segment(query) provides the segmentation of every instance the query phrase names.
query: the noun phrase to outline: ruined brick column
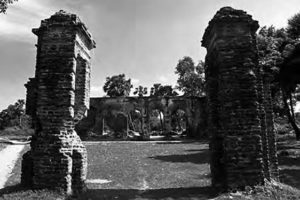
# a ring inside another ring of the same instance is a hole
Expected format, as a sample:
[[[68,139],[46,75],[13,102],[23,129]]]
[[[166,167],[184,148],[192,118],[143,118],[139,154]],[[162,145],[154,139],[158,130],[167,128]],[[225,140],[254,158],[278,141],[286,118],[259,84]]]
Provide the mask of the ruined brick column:
[[[227,189],[243,188],[247,185],[253,186],[264,182],[264,168],[261,124],[256,71],[258,64],[258,60],[255,33],[259,26],[257,21],[253,20],[252,17],[242,10],[236,10],[230,7],[224,7],[218,11],[212,20],[210,21],[203,37],[202,45],[207,48],[206,65],[207,92],[209,111],[209,133],[211,136],[210,148],[211,152],[211,164],[212,182],[213,186],[219,187]]]
[[[48,19],[42,20],[40,27],[32,30],[34,34],[38,36],[37,52],[36,71],[35,77],[36,83],[36,123],[35,132],[31,144],[31,150],[23,156],[21,181],[23,185],[30,186],[34,188],[58,188],[63,190],[70,195],[73,192],[79,192],[84,189],[87,170],[87,155],[86,150],[80,139],[74,129],[75,123],[82,118],[89,106],[90,56],[90,50],[96,46],[85,26],[75,14],[67,13],[63,11],[59,11],[53,15]]]
[[[30,78],[28,82],[25,84],[26,90],[27,88],[26,101],[26,114],[32,117],[32,125],[36,124],[35,123],[36,113],[36,107],[37,89],[37,83],[35,78]]]
[[[272,78],[269,74],[265,74],[263,78],[263,88],[264,100],[263,104],[266,115],[266,133],[268,141],[268,155],[270,163],[269,165],[270,177],[271,178],[275,180],[279,180],[278,160],[277,153],[277,146],[275,129],[274,124],[274,120],[273,105],[272,101],[270,84],[272,80]]]

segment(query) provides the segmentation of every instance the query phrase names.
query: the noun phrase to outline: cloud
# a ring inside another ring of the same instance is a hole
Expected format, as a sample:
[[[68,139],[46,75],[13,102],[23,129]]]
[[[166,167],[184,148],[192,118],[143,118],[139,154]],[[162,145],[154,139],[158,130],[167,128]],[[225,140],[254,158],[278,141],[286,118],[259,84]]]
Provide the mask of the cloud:
[[[90,92],[90,96],[93,97],[95,97],[104,96],[105,94],[102,87],[100,86],[91,86]]]
[[[21,40],[25,42],[31,42],[35,36],[31,33],[31,28],[39,26],[40,20],[50,16],[50,12],[49,8],[46,2],[48,1],[28,0],[23,0],[15,3],[8,8],[6,15],[1,15],[0,22],[0,26],[5,28],[0,29],[0,37],[13,40]]]
[[[158,77],[158,80],[163,84],[168,82],[168,78],[166,76],[162,75]]]
[[[138,79],[132,78],[131,81],[132,84],[135,85],[139,84],[140,80]]]

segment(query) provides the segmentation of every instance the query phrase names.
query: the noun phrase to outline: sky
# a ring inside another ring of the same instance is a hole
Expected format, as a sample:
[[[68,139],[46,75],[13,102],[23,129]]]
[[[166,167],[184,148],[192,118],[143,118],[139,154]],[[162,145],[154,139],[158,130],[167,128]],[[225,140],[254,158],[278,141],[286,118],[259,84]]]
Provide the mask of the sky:
[[[41,0],[20,0],[7,8],[7,14],[0,14],[0,110],[6,108],[9,104],[13,104],[17,99],[25,99],[26,90],[24,85],[30,77],[34,77],[37,39],[30,29],[39,27],[41,20],[48,18],[56,12],[62,10],[77,14],[86,25],[96,43],[97,48],[92,51],[92,67],[91,96],[104,96],[102,88],[106,77],[123,73],[132,80],[134,87],[140,85],[150,87],[155,83],[161,83],[175,86],[177,77],[174,71],[179,59],[188,56],[192,57],[195,63],[204,59],[207,50],[200,45],[204,31],[209,21],[221,7],[230,6],[236,9],[242,9],[252,15],[254,19],[259,21],[260,26],[273,25],[278,28],[285,27],[289,18],[300,11],[300,0],[261,0],[257,1],[241,0]]]

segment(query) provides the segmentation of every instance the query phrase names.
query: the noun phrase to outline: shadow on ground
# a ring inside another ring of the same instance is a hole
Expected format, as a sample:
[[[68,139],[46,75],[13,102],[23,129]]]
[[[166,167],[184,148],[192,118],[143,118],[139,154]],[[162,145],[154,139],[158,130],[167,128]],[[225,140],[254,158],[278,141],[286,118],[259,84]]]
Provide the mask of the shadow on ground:
[[[89,189],[85,192],[79,195],[66,198],[69,200],[99,200],[118,199],[123,200],[146,199],[165,199],[172,200],[191,199],[204,200],[216,197],[216,191],[211,187],[194,187],[192,188],[172,188],[160,189],[146,190],[124,189]],[[47,200],[52,199],[62,199],[63,197],[62,193],[44,189],[45,190],[31,190],[27,188],[22,188],[19,184],[14,186],[10,186],[0,190],[0,199],[18,199],[43,199]]]
[[[298,189],[300,189],[300,146],[298,142],[294,141],[290,142],[279,143],[278,147],[279,151],[280,151],[279,156],[278,158],[280,171],[279,170],[280,177],[280,181],[284,183],[292,186]]]
[[[191,152],[195,152],[197,151],[197,153],[188,154],[184,154],[166,155],[162,155],[150,157],[148,158],[155,159],[167,162],[172,162],[176,163],[177,162],[181,163],[185,162],[189,162],[197,164],[202,164],[209,163],[209,159],[210,159],[209,155],[209,151],[208,149],[204,149],[202,150],[186,150]]]
[[[300,189],[300,157],[279,157],[280,171],[279,170],[280,177],[280,181],[284,183],[292,186],[298,189]]]
[[[75,197],[69,198],[69,200],[77,199],[82,200],[88,199],[93,200],[104,199],[102,200],[109,199],[120,199],[124,200],[143,199],[167,199],[169,200],[174,199],[178,200],[183,199],[192,199],[203,200],[215,197],[215,191],[210,187],[197,187],[193,188],[169,188],[165,189],[145,190],[136,190],[132,189],[126,190],[122,189],[118,190],[114,189],[103,189],[89,190],[79,196]]]

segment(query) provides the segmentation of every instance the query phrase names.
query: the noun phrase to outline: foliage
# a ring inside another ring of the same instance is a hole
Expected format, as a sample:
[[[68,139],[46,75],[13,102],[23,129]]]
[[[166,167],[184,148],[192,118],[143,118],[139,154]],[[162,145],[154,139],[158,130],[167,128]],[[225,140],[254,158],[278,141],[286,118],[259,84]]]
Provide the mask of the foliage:
[[[184,132],[182,131],[186,130],[186,116],[185,111],[184,111],[180,109],[176,110],[171,116],[172,129],[177,132]]]
[[[286,67],[286,63],[291,57],[294,53],[298,42],[293,38],[289,37],[287,30],[283,29],[277,29],[273,26],[268,27],[262,27],[258,34],[257,41],[259,53],[259,64],[263,71],[263,75],[266,75],[272,78],[271,87],[272,96],[274,104],[274,111],[278,113],[275,114],[282,116],[283,113],[287,115],[289,121],[293,127],[298,139],[300,139],[300,131],[296,123],[294,113],[294,103],[296,102],[293,98],[292,92],[293,94],[297,85],[293,82],[290,81],[292,75],[291,73],[287,75],[283,72]],[[283,101],[279,101],[280,98]]]
[[[112,97],[125,96],[129,96],[130,92],[130,91],[133,86],[131,83],[131,79],[127,79],[126,81],[125,74],[118,74],[120,75],[115,75],[111,77],[107,77],[106,80],[105,84],[103,87],[104,92],[106,92],[108,96]]]
[[[25,102],[23,99],[19,99],[15,104],[11,105],[8,106],[7,109],[2,110],[0,113],[0,129],[3,129],[9,126],[19,125],[20,126],[22,122],[21,121],[23,115],[24,117],[25,113]],[[17,124],[12,123],[17,120]]]
[[[178,94],[175,90],[171,85],[164,85],[164,86],[159,83],[157,83],[152,86],[154,87],[151,87],[150,96],[177,96]]]
[[[13,3],[15,1],[19,1],[17,0],[0,0],[0,13],[2,13],[6,14],[7,8],[8,10],[8,5]]]
[[[133,94],[136,95],[136,94],[140,97],[142,97],[148,93],[148,88],[146,87],[144,87],[140,85],[139,87],[135,88],[135,90]]]
[[[287,32],[289,36],[290,37],[294,39],[298,39],[300,36],[300,13],[298,13],[296,14],[289,19],[288,20]]]
[[[110,111],[105,117],[105,122],[107,123],[108,127],[112,129],[115,136],[116,137],[122,137],[123,133],[126,133],[127,125],[127,115],[124,113],[120,111],[118,112]]]
[[[200,61],[196,67],[192,59],[192,58],[186,56],[178,62],[175,73],[179,75],[177,82],[178,86],[176,87],[180,90],[184,92],[184,95],[191,96],[203,96],[204,94],[204,82],[205,84],[204,75],[204,65],[205,65],[203,61]]]
[[[152,132],[154,131],[158,131],[162,132],[164,128],[164,120],[162,111],[158,110],[159,109],[155,109],[151,111],[150,115],[149,124],[150,122],[150,127]]]

